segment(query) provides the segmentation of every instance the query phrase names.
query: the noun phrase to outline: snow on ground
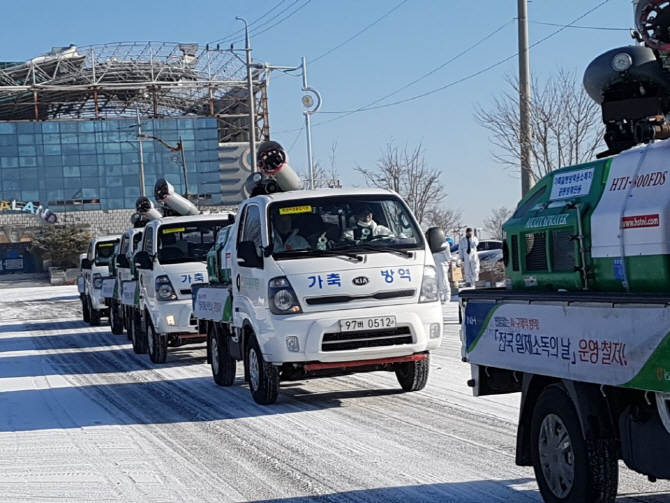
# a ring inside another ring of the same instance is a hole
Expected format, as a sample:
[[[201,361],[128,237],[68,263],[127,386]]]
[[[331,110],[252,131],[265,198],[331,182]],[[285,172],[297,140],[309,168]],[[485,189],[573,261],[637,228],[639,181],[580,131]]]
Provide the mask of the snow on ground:
[[[157,502],[258,501],[293,502],[540,502],[532,469],[514,465],[515,428],[519,395],[474,399],[466,385],[470,368],[460,360],[456,303],[445,309],[445,341],[432,357],[430,382],[424,392],[401,394],[393,374],[381,373],[294,383],[283,386],[278,404],[265,408],[254,403],[240,373],[233,388],[219,388],[213,383],[202,345],[171,349],[167,365],[152,365],[146,355],[135,355],[125,336],[113,336],[107,327],[92,328],[82,322],[76,286],[0,289],[0,501],[81,502],[126,501]],[[652,503],[670,499],[670,483],[649,484],[644,477],[622,468],[620,501]]]

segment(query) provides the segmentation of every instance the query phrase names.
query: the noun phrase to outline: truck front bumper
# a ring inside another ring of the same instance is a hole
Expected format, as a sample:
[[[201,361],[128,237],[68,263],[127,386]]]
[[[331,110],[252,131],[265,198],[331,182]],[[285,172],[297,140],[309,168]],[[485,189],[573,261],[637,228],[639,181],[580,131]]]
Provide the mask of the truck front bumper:
[[[350,362],[407,356],[433,350],[439,347],[443,331],[442,309],[439,302],[422,304],[395,305],[391,308],[387,307],[355,309],[345,311],[306,313],[284,316],[270,315],[266,329],[256,335],[261,345],[264,358],[273,364],[315,362]],[[342,333],[340,329],[340,319],[363,318],[394,315],[396,319],[396,328],[392,330]],[[335,349],[339,342],[350,345],[352,349]],[[324,344],[324,337],[328,333],[332,344]],[[332,342],[333,338],[337,341],[333,346]],[[395,345],[395,341],[403,341]]]
[[[165,334],[198,334],[198,328],[195,320],[192,316],[192,303],[190,299],[185,300],[178,300],[162,302],[156,302],[157,309],[151,311],[152,322],[157,332]]]

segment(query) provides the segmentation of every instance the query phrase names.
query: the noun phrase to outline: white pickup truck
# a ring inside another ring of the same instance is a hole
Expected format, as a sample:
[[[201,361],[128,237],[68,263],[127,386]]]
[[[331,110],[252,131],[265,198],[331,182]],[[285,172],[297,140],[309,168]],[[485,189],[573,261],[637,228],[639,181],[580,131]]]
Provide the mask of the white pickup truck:
[[[189,343],[204,342],[206,335],[199,333],[197,323],[192,315],[191,286],[192,282],[202,282],[206,274],[206,254],[213,244],[218,230],[231,223],[232,212],[219,214],[167,217],[149,222],[144,228],[140,250],[132,257],[138,273],[138,299],[137,312],[131,332],[135,352],[140,353],[147,351],[153,363],[164,363],[167,359],[167,346],[179,346]]]
[[[101,317],[108,315],[108,307],[102,292],[103,279],[109,275],[109,268],[110,262],[117,249],[119,242],[119,236],[104,236],[102,237],[95,237],[90,240],[86,258],[81,261],[83,287],[82,308],[84,321],[88,322],[93,326],[99,326],[101,322]]]
[[[445,248],[444,232],[436,228],[430,229],[425,236],[407,206],[397,194],[381,189],[323,189],[311,191],[293,191],[252,197],[241,203],[236,223],[222,232],[228,238],[217,241],[218,261],[225,274],[212,275],[210,284],[194,285],[193,307],[202,333],[208,333],[208,357],[216,383],[225,386],[234,384],[237,361],[244,361],[245,379],[249,382],[253,399],[261,405],[276,402],[280,382],[379,370],[394,371],[404,391],[417,391],[426,385],[429,367],[429,352],[440,345],[442,334],[442,314],[432,253]]]

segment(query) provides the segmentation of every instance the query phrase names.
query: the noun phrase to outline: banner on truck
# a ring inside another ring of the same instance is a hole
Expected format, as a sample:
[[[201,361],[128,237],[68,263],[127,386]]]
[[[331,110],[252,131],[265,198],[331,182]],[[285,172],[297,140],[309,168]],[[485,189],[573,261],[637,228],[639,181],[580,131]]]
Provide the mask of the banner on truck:
[[[136,306],[136,281],[123,281],[122,286],[121,301],[122,305],[131,306]]]
[[[101,295],[106,298],[114,298],[115,291],[116,285],[116,278],[104,278],[102,284]]]
[[[227,288],[198,288],[193,299],[193,312],[195,317],[199,319],[215,321],[230,321],[231,315],[230,296]]]
[[[622,308],[544,305],[496,304],[492,302],[471,302],[466,307],[462,336],[465,354],[470,363],[593,383],[655,391],[670,392],[670,309],[661,307]]]

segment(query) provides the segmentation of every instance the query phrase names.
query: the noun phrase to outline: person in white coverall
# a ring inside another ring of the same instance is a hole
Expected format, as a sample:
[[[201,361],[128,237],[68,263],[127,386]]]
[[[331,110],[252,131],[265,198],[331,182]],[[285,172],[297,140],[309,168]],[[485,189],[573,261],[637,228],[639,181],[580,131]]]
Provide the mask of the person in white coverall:
[[[290,215],[278,215],[273,218],[274,229],[273,230],[273,240],[274,252],[277,253],[286,251],[307,249],[311,248],[308,242],[302,237],[297,234],[299,229],[292,229],[292,219]]]
[[[451,288],[449,282],[449,269],[452,259],[449,244],[448,242],[444,251],[433,254],[437,272],[438,288],[440,295],[440,299],[443,304],[451,301]]]
[[[480,264],[477,251],[478,239],[474,236],[471,228],[466,228],[466,235],[460,242],[458,252],[463,263],[464,279],[467,286],[473,286],[475,282],[479,279]]]
[[[366,206],[358,210],[355,215],[356,219],[356,223],[353,228],[348,229],[343,232],[343,238],[348,239],[371,239],[377,237],[393,237],[393,232],[385,226],[376,223],[373,218],[373,212],[371,208]]]

